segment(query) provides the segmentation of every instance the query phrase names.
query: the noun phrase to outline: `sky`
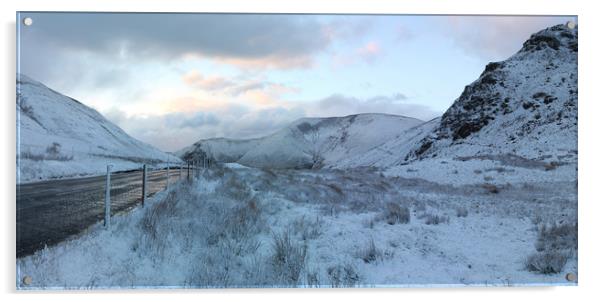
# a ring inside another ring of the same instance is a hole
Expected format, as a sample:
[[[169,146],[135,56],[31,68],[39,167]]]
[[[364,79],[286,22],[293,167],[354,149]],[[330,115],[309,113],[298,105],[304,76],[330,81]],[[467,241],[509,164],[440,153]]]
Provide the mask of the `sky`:
[[[18,71],[97,110],[132,136],[165,151],[174,152],[201,139],[216,137],[253,138],[268,135],[303,117],[342,116],[361,113],[388,113],[428,120],[443,114],[467,85],[476,80],[488,62],[504,60],[516,52],[531,34],[550,26],[571,21],[577,22],[576,17],[556,16],[426,16],[404,15],[325,15],[185,14],[74,13],[21,13],[20,18],[31,17],[32,26],[21,26],[19,34],[20,47]]]

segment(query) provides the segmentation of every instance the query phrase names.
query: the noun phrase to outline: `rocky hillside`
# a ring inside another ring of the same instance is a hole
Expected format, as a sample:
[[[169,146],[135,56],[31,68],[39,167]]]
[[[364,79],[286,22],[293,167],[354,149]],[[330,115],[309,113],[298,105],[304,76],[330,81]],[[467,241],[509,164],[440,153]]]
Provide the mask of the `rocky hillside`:
[[[534,34],[524,43],[520,51],[505,61],[489,63],[478,79],[466,87],[461,95],[443,115],[439,124],[432,132],[427,135],[406,155],[405,160],[410,160],[441,156],[473,156],[485,154],[503,154],[508,153],[532,159],[556,157],[560,159],[572,158],[576,160],[577,144],[577,70],[578,36],[577,28],[571,29],[564,25],[556,25]]]

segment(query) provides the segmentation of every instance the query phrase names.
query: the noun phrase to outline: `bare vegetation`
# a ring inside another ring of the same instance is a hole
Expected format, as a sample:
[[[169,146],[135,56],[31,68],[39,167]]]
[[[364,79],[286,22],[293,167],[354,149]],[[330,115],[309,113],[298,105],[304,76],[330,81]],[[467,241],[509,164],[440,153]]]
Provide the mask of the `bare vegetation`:
[[[530,271],[537,272],[543,274],[551,274],[560,273],[566,264],[568,257],[565,253],[558,251],[546,251],[533,254],[529,256],[526,262],[526,268]]]
[[[292,224],[292,229],[295,235],[299,235],[302,240],[309,240],[318,238],[322,233],[323,220],[322,220],[321,216],[317,216],[313,219],[308,219],[304,216],[295,220]]]
[[[356,254],[357,257],[361,259],[366,263],[373,263],[394,257],[394,252],[391,250],[383,250],[377,247],[374,241],[374,239],[370,239],[365,248],[359,250]]]
[[[557,224],[555,223],[549,226],[544,224],[539,227],[537,240],[535,246],[537,252],[529,256],[526,261],[525,266],[530,271],[546,274],[553,274],[562,272],[563,269],[569,258],[575,255],[578,248],[578,228],[577,224]]]
[[[53,160],[56,161],[69,161],[73,160],[73,156],[69,155],[61,154],[61,146],[58,142],[54,142],[47,147],[44,153],[34,153],[30,151],[21,152],[20,155],[22,159],[27,159],[35,161]]]
[[[496,185],[488,183],[486,183],[482,185],[482,188],[486,190],[487,192],[492,194],[496,194],[500,192],[500,189]]]
[[[297,285],[300,280],[302,271],[304,270],[306,264],[307,250],[308,248],[306,243],[295,243],[292,239],[290,234],[287,230],[279,234],[275,233],[273,235],[272,255],[271,257],[275,275],[280,282],[284,285]]]
[[[449,217],[447,216],[429,213],[426,213],[420,217],[424,219],[425,224],[430,225],[437,225],[445,223],[449,223]]]
[[[402,207],[397,203],[389,202],[386,206],[384,214],[384,219],[387,223],[391,225],[398,224],[405,224],[409,223],[410,219],[410,211],[408,207]]]
[[[456,210],[456,217],[460,217],[459,218],[463,217],[467,217],[468,215],[468,209],[465,207],[457,207]]]
[[[361,277],[354,266],[348,263],[344,265],[337,264],[339,265],[332,266],[327,269],[328,278],[332,287],[338,288],[339,287],[354,287],[358,285],[361,281]]]

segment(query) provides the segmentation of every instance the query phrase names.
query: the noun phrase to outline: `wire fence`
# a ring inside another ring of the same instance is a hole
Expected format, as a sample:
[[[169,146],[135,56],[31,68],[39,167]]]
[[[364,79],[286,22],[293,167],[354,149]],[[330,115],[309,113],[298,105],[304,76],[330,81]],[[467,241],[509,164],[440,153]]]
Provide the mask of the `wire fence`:
[[[209,167],[196,163],[162,168],[151,168],[146,170],[146,182],[144,178],[144,165],[141,170],[122,172],[110,172],[106,175],[71,179],[47,181],[17,185],[17,256],[22,257],[31,254],[47,245],[53,245],[79,233],[94,224],[104,220],[110,227],[110,217],[115,214],[125,212],[143,204],[144,199],[150,197],[159,192],[182,181],[195,179],[201,170]],[[107,177],[109,188],[107,195]],[[108,201],[108,214],[106,211],[107,205]]]

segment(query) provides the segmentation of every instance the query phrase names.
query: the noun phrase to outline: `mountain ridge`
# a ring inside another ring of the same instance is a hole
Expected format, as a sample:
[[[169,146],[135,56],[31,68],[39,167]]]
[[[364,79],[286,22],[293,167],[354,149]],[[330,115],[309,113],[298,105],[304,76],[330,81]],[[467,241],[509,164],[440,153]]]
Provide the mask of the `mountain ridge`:
[[[340,155],[344,155],[353,152],[366,152],[369,147],[382,143],[397,134],[396,127],[412,127],[424,122],[414,118],[390,114],[370,113],[362,113],[336,117],[304,117],[294,121],[286,127],[270,135],[245,141],[252,143],[246,145],[247,150],[236,150],[232,152],[240,156],[231,156],[232,161],[251,166],[286,168],[302,168],[321,167],[339,159]],[[229,157],[222,155],[215,156],[215,139],[205,139],[175,153],[184,158],[190,157],[193,152],[218,159]],[[386,126],[387,130],[379,136],[370,135],[370,131],[361,131],[359,127],[374,127],[378,125]],[[357,140],[365,142],[368,146],[362,146]],[[243,142],[244,140],[230,140],[230,142]],[[230,150],[221,150],[226,153]],[[235,151],[245,151],[239,153]]]

